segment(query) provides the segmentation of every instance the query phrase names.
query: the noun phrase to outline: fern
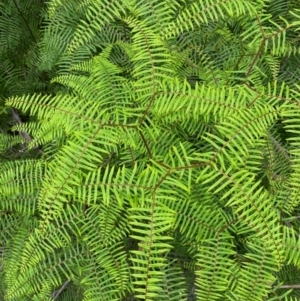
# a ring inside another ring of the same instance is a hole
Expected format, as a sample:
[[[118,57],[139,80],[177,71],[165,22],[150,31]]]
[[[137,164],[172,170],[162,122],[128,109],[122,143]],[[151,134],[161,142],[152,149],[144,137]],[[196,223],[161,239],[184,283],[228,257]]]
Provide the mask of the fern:
[[[51,0],[47,2],[35,0],[13,1],[0,3],[1,60],[0,137],[1,164],[0,237],[0,300],[82,300],[86,301],[113,300],[201,300],[290,301],[299,299],[297,288],[299,276],[299,156],[300,96],[298,78],[300,14],[297,1],[242,0],[165,0],[129,1]]]

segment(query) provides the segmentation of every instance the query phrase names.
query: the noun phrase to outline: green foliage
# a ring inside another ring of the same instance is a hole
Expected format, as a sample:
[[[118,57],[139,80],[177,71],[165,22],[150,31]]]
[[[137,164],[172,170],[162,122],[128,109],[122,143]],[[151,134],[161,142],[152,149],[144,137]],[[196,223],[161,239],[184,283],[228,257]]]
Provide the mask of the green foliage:
[[[12,0],[0,3],[0,68],[2,73],[0,107],[1,120],[0,209],[0,299],[11,301],[79,300],[90,301],[169,300],[227,301],[298,300],[299,291],[291,289],[300,279],[299,203],[300,171],[300,122],[299,47],[300,13],[298,1],[252,0],[63,0]]]

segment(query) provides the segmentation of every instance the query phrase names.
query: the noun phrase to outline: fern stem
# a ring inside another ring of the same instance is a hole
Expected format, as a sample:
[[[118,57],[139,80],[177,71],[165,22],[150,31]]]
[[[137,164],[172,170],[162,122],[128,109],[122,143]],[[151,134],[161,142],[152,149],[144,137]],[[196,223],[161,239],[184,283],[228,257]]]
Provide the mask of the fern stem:
[[[24,20],[25,24],[29,31],[31,36],[32,36],[34,42],[36,43],[36,40],[30,27],[29,26],[27,21],[22,13],[15,0],[13,0],[13,2],[19,13],[23,20]]]
[[[300,289],[300,284],[292,284],[288,285],[283,285],[278,288],[280,289]]]
[[[58,291],[54,291],[51,297],[53,298],[53,300],[57,299],[58,297],[61,293],[66,287],[70,282],[70,280],[67,280]]]

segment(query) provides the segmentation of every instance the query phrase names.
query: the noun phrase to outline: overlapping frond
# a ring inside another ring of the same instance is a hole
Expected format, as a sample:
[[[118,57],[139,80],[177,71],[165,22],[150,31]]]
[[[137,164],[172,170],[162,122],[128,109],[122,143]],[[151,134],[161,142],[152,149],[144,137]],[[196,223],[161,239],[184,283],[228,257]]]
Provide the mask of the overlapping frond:
[[[6,106],[24,114],[19,122],[7,121],[11,129],[0,127],[0,289],[4,300],[50,300],[119,301],[136,300],[233,300],[296,300],[298,295],[284,286],[291,279],[299,278],[299,158],[300,97],[298,79],[300,14],[296,1],[283,1],[199,0],[167,1],[114,0],[50,0],[45,7],[33,0],[19,2],[20,8],[0,4],[0,40],[4,45],[0,51],[3,78],[0,82],[1,98],[1,116],[7,115],[2,99],[6,99]],[[39,13],[26,24],[24,17],[30,18],[31,4]],[[9,51],[21,52],[16,61],[9,55]],[[21,45],[25,38],[32,43],[28,46]],[[22,31],[16,32],[25,21]]]

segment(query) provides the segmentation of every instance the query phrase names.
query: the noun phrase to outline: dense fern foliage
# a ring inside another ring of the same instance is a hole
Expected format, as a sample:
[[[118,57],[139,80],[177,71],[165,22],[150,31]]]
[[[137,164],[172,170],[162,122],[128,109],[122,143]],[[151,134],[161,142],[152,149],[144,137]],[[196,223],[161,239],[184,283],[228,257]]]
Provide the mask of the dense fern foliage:
[[[0,173],[0,299],[9,301],[82,300],[87,301],[174,300],[224,301],[299,300],[300,260],[300,108],[300,8],[297,0],[50,0],[3,0],[0,4],[0,68],[1,72]]]

